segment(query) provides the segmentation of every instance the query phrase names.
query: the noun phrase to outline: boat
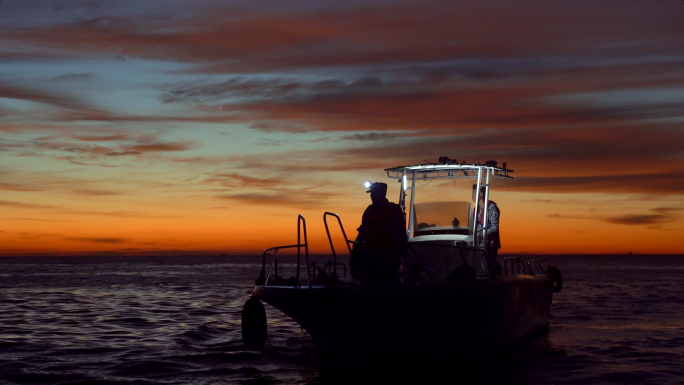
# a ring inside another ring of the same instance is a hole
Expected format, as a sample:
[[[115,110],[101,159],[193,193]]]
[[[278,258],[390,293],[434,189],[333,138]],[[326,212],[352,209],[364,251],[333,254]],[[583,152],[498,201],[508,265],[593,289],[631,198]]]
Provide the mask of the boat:
[[[339,214],[324,212],[323,217],[333,260],[319,267],[310,259],[305,217],[298,215],[297,244],[268,248],[262,254],[262,267],[251,297],[244,305],[242,316],[242,335],[246,348],[262,349],[267,338],[267,321],[263,303],[267,303],[290,317],[309,333],[323,353],[352,351],[401,353],[409,351],[418,354],[445,350],[463,353],[485,352],[511,345],[548,327],[553,294],[562,290],[562,277],[560,270],[545,261],[506,256],[495,266],[489,266],[486,237],[487,203],[483,207],[452,197],[455,186],[473,183],[478,193],[484,188],[485,202],[490,202],[490,180],[512,178],[513,171],[495,162],[468,164],[443,157],[438,162],[386,168],[387,177],[399,181],[398,203],[407,221],[406,231],[409,248],[404,255],[399,284],[363,284],[347,275],[348,262],[335,251],[328,220],[336,220],[351,256],[355,241],[348,238]],[[278,251],[296,249],[296,272],[288,278],[278,276]],[[483,212],[484,226],[477,226],[474,214]],[[430,186],[441,186],[437,192],[423,192]]]

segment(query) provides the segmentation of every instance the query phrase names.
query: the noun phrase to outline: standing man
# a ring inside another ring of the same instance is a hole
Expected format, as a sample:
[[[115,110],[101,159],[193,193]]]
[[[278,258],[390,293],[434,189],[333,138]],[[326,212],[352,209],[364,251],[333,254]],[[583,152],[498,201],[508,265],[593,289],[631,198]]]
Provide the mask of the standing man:
[[[407,247],[406,227],[403,213],[400,206],[386,199],[387,183],[371,183],[369,191],[372,203],[368,206],[362,217],[362,224],[358,229],[359,233],[356,240],[350,265],[350,269],[354,278],[358,279],[363,283],[399,283],[398,269],[401,263],[401,258]]]
[[[485,250],[488,256],[487,264],[491,273],[495,275],[499,273],[498,265],[496,259],[498,251],[501,247],[499,232],[499,222],[500,212],[496,203],[490,200],[487,203],[487,208],[486,233],[487,245],[483,244],[482,233],[484,219],[485,193],[486,186],[480,186],[479,197],[476,197],[477,193],[477,184],[473,184],[472,197],[473,202],[477,202],[478,211],[475,215],[477,245]]]

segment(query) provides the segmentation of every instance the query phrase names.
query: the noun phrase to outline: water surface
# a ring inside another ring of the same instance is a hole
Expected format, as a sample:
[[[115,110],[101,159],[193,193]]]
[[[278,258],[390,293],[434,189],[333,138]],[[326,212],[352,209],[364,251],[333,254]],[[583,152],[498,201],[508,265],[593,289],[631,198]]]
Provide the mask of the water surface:
[[[555,295],[548,334],[539,337],[503,357],[478,358],[475,363],[449,357],[439,362],[384,362],[381,358],[362,367],[351,367],[346,363],[319,358],[312,340],[296,323],[267,305],[269,342],[262,352],[245,351],[240,337],[240,311],[250,293],[261,264],[259,257],[142,257],[0,258],[0,383],[33,384],[210,384],[233,383],[260,384],[293,383],[310,384],[364,382],[437,382],[447,376],[450,383],[546,384],[625,383],[684,383],[684,256],[550,256],[551,262],[562,270],[565,281],[563,291]]]

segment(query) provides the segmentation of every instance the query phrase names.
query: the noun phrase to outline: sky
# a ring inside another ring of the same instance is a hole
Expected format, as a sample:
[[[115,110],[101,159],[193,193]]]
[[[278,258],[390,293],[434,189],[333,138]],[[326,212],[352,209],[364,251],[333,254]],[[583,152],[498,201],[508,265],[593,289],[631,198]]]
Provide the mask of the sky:
[[[354,239],[363,211],[370,201],[362,185],[365,180],[389,182],[388,198],[395,202],[399,187],[386,178],[385,168],[437,160],[441,155],[474,163],[494,159],[514,170],[515,179],[493,183],[491,197],[501,208],[501,253],[684,253],[684,4],[680,1],[382,1],[173,1],[5,0],[0,2],[0,255],[201,254],[258,254],[267,247],[296,243],[298,213],[306,218],[311,252],[329,251],[321,216],[327,211],[339,213],[349,237]],[[456,200],[470,200],[468,191]]]

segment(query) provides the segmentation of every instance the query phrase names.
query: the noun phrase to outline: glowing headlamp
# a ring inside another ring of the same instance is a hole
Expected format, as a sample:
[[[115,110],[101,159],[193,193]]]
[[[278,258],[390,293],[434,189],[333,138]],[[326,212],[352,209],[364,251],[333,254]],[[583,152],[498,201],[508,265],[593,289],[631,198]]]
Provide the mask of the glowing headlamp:
[[[371,182],[369,181],[365,181],[364,183],[364,187],[366,188],[370,188],[371,184]]]

